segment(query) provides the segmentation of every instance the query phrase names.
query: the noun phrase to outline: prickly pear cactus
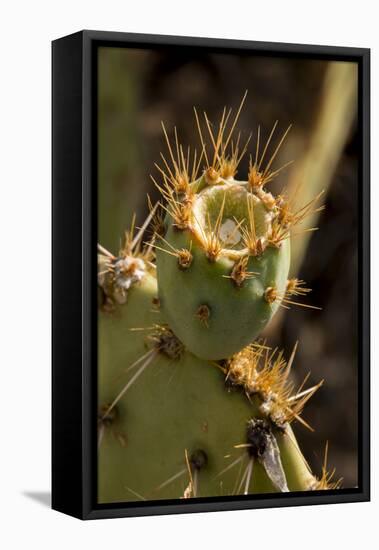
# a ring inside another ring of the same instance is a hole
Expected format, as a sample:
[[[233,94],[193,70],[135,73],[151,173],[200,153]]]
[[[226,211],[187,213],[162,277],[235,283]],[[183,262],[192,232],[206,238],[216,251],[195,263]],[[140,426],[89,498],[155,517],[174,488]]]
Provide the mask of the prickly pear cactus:
[[[99,468],[98,487],[99,503],[144,499],[177,498],[181,496],[213,496],[311,489],[315,482],[298,447],[289,423],[300,414],[306,396],[295,396],[290,414],[286,413],[285,403],[269,395],[269,372],[277,372],[277,390],[283,400],[288,390],[283,357],[269,364],[268,348],[257,345],[245,349],[225,363],[217,363],[201,360],[190,354],[164,322],[157,308],[155,279],[147,271],[142,279],[130,287],[125,304],[104,308],[99,314]],[[316,386],[306,393],[307,397],[317,390]]]
[[[234,180],[241,154],[236,143],[228,155],[228,148],[240,109],[230,131],[226,132],[227,116],[224,112],[217,136],[213,136],[209,120],[205,119],[213,146],[213,158],[211,163],[199,124],[202,151],[189,176],[189,162],[176,138],[176,159],[168,142],[173,168],[164,158],[163,186],[157,184],[166,200],[164,216],[157,205],[135,235],[134,224],[125,237],[125,243],[117,256],[99,246],[98,389],[98,499],[99,503],[312,490],[340,487],[327,470],[327,450],[320,479],[313,475],[297,443],[291,424],[296,421],[310,428],[302,416],[304,406],[323,383],[296,390],[290,380],[297,344],[286,361],[284,354],[255,339],[280,306],[288,307],[294,303],[290,297],[309,293],[302,281],[288,278],[290,255],[290,228],[302,220],[314,203],[294,212],[285,196],[274,197],[263,188],[279,171],[271,171],[271,165],[284,136],[263,170],[262,166],[268,143],[260,154],[259,142],[246,182]],[[153,229],[153,237],[143,245],[148,225]],[[201,162],[206,163],[201,176],[197,176]]]
[[[165,347],[174,336],[164,328],[152,330],[152,346],[140,354],[141,362],[133,367],[135,357],[130,358],[129,370],[125,366],[129,354],[123,348],[113,349],[111,354],[114,367],[113,381],[102,394],[103,399],[100,414],[103,432],[99,450],[99,502],[110,502],[143,499],[177,498],[187,496],[214,496],[310,489],[315,482],[298,447],[288,424],[274,425],[267,416],[241,392],[230,388],[221,369],[194,357],[183,349],[173,356]],[[108,360],[100,365],[104,382],[110,378],[107,368]],[[125,392],[111,409],[111,404],[126,387]],[[137,369],[143,370],[136,380]]]
[[[159,168],[164,182],[155,182],[161,193],[166,216],[156,242],[158,288],[162,309],[171,327],[189,350],[199,357],[213,360],[225,358],[238,351],[259,335],[281,305],[287,306],[292,296],[307,292],[297,281],[287,282],[290,263],[290,229],[303,219],[312,208],[313,202],[297,211],[292,210],[291,200],[283,194],[275,197],[264,188],[282,169],[272,170],[271,166],[288,131],[283,135],[270,159],[265,164],[265,158],[276,124],[261,152],[259,131],[254,162],[250,159],[250,168],[246,180],[235,180],[236,171],[247,145],[239,153],[238,144],[231,143],[231,137],[240,111],[228,132],[225,111],[216,136],[205,114],[205,119],[213,149],[212,157],[207,153],[200,122],[197,118],[202,147],[202,155],[205,166],[202,175],[198,177],[199,164],[194,156],[192,173],[188,168],[190,160],[178,143],[176,134],[175,155],[165,130],[171,164],[163,157],[164,166]]]

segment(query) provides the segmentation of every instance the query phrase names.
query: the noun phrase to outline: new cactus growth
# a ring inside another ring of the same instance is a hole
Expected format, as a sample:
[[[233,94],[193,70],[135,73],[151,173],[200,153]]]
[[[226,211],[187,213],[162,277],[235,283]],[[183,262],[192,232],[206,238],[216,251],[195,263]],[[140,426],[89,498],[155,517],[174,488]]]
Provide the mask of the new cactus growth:
[[[280,170],[271,171],[271,166],[287,131],[279,142],[270,160],[264,164],[266,154],[275,130],[275,125],[264,148],[260,148],[260,134],[246,182],[233,179],[248,144],[239,152],[239,137],[233,145],[232,137],[242,105],[228,131],[229,114],[223,113],[217,134],[213,135],[209,119],[204,116],[214,152],[210,158],[196,113],[202,146],[201,155],[194,155],[193,168],[189,175],[189,155],[185,156],[175,131],[175,156],[168,140],[172,167],[163,156],[163,185],[158,185],[165,199],[165,216],[156,205],[137,233],[133,224],[117,257],[99,245],[99,272],[98,447],[98,502],[121,502],[129,500],[187,498],[242,494],[314,490],[340,487],[327,470],[327,449],[320,479],[314,476],[300,450],[291,426],[295,420],[312,430],[302,415],[303,408],[322,383],[305,388],[305,381],[297,390],[290,380],[297,344],[288,358],[256,338],[280,306],[288,307],[310,291],[302,280],[288,278],[290,258],[290,230],[314,208],[314,201],[295,211],[289,198],[274,196],[264,188]],[[149,225],[153,228],[153,238],[142,246],[145,231]],[[203,161],[205,170],[197,177]]]
[[[311,212],[318,198],[297,210],[293,207],[293,198],[287,197],[285,192],[275,197],[265,188],[283,167],[272,171],[272,165],[289,129],[283,135],[270,158],[266,162],[267,152],[276,128],[275,124],[264,146],[260,146],[260,129],[258,133],[254,160],[250,159],[250,168],[245,181],[235,179],[238,166],[246,151],[247,144],[239,151],[240,135],[233,144],[232,137],[243,102],[228,130],[229,115],[224,110],[216,136],[205,113],[205,121],[212,148],[211,155],[207,150],[198,116],[196,116],[202,147],[201,156],[194,153],[191,174],[189,168],[190,159],[178,141],[178,135],[175,130],[175,145],[172,146],[165,130],[169,154],[169,162],[163,157],[163,167],[158,167],[163,179],[162,183],[155,182],[162,195],[166,214],[163,233],[157,234],[156,252],[159,295],[163,311],[172,329],[192,353],[201,358],[215,360],[225,358],[238,351],[257,337],[281,305],[295,303],[291,296],[307,292],[294,280],[288,281],[290,262],[290,236],[292,228],[299,223]],[[198,177],[201,160],[205,164],[202,174]]]

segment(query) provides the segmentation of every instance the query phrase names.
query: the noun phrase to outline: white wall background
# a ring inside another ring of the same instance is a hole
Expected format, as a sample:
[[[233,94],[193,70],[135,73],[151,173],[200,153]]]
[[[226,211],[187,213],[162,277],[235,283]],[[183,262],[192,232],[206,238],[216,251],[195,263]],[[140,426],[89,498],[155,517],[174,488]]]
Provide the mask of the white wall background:
[[[297,0],[255,2],[251,0],[183,1],[130,1],[66,0],[61,2],[13,1],[2,4],[0,62],[0,159],[1,290],[0,295],[1,342],[0,353],[0,545],[7,549],[21,548],[60,549],[87,547],[91,549],[138,548],[142,547],[192,549],[210,546],[219,548],[281,548],[306,547],[310,550],[338,546],[347,549],[377,544],[379,508],[377,497],[378,437],[373,433],[373,503],[161,517],[101,521],[84,523],[52,511],[39,500],[46,500],[50,482],[50,58],[50,40],[83,28],[123,31],[368,47],[372,48],[373,147],[372,204],[379,205],[377,157],[378,145],[377,105],[379,68],[378,63],[378,20],[374,0],[319,0],[312,2]],[[379,305],[376,280],[377,266],[378,215],[374,210],[373,229],[373,429],[377,426],[379,398],[375,363]],[[38,498],[31,498],[30,493],[36,493]]]

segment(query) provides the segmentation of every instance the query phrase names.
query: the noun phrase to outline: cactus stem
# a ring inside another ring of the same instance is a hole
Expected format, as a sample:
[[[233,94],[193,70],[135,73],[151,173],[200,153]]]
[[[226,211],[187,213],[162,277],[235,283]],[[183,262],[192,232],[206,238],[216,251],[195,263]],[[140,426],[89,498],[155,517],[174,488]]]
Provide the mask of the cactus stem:
[[[195,314],[195,317],[202,323],[203,323],[206,328],[209,328],[209,324],[208,322],[211,315],[211,311],[208,305],[204,304],[203,304],[198,307],[198,308]]]

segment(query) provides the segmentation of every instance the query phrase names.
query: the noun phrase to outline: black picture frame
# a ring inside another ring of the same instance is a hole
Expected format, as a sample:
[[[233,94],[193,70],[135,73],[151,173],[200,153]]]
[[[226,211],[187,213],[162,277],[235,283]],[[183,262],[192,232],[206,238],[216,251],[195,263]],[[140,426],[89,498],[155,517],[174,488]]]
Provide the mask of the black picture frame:
[[[370,497],[370,238],[370,181],[370,49],[275,43],[91,31],[82,31],[52,42],[52,112],[53,248],[52,377],[52,508],[82,519],[89,519],[258,508],[368,501]],[[111,505],[96,503],[96,426],[92,419],[96,417],[96,277],[97,209],[96,182],[96,149],[97,111],[96,106],[97,48],[104,45],[147,48],[166,47],[259,53],[268,55],[356,61],[359,68],[359,112],[358,121],[360,138],[359,273],[360,362],[359,369],[359,483],[357,488],[299,493],[182,500],[137,502]]]

